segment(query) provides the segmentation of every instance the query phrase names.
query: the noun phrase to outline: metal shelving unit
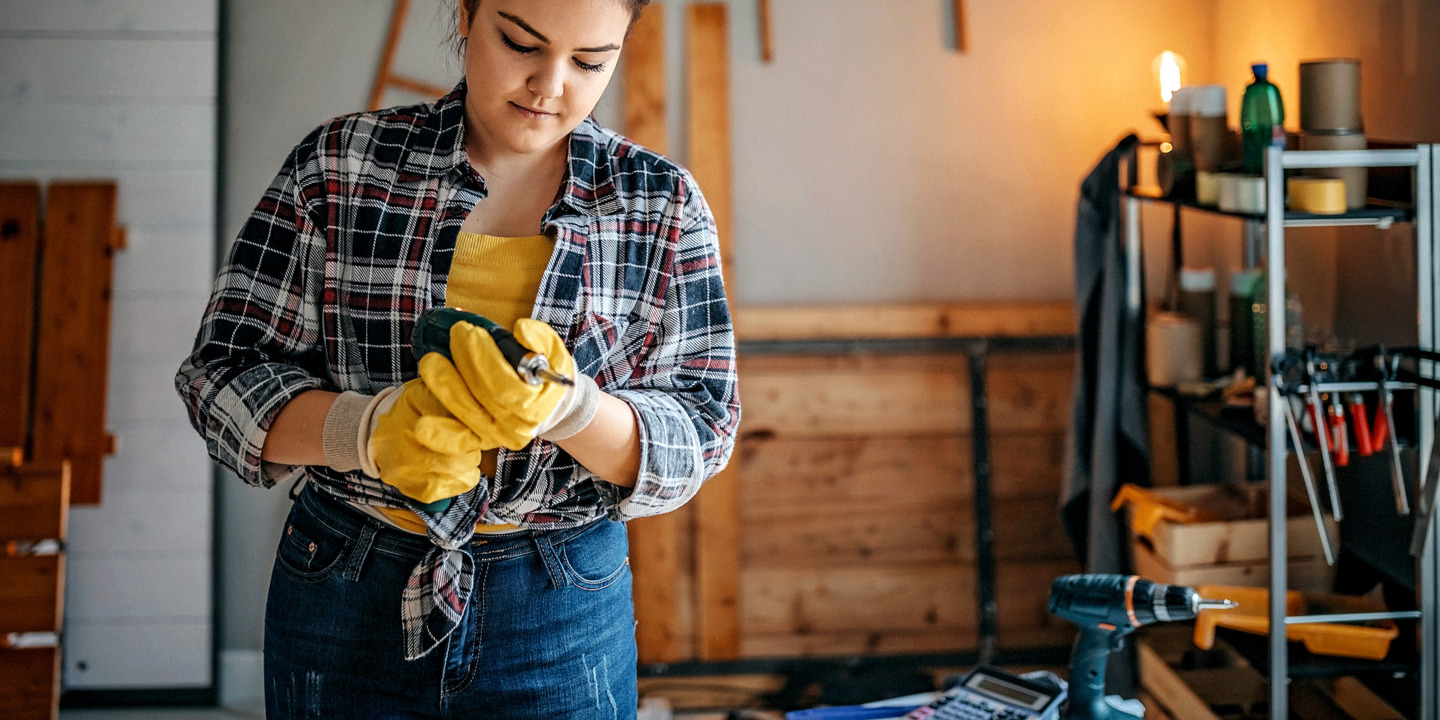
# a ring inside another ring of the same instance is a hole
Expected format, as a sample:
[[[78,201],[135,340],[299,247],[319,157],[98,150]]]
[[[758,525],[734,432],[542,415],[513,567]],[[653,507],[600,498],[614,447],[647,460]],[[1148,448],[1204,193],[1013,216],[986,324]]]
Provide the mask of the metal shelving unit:
[[[1243,219],[1247,236],[1246,265],[1257,265],[1262,249],[1268,257],[1268,307],[1284,308],[1286,228],[1304,227],[1370,226],[1384,229],[1399,221],[1415,225],[1418,299],[1418,341],[1421,348],[1436,348],[1436,320],[1440,317],[1435,286],[1440,270],[1434,239],[1440,212],[1434,193],[1440,181],[1432,158],[1440,157],[1440,146],[1421,145],[1402,149],[1342,151],[1290,151],[1270,147],[1266,162],[1267,212],[1263,214],[1226,213],[1187,201],[1174,201],[1134,190],[1125,192],[1124,217],[1128,286],[1127,309],[1137,320],[1143,317],[1140,210],[1143,202],[1164,201],[1179,208],[1191,208]],[[1226,419],[1218,406],[1185,402],[1171,392],[1179,413],[1196,412],[1211,422],[1265,448],[1266,478],[1269,487],[1270,627],[1275,628],[1291,624],[1354,621],[1354,617],[1342,615],[1286,616],[1285,599],[1287,588],[1287,538],[1285,533],[1287,496],[1286,461],[1291,448],[1277,390],[1271,386],[1267,427]],[[1414,207],[1373,206],[1333,217],[1287,211],[1285,203],[1285,170],[1339,167],[1411,168],[1414,192]],[[1440,568],[1436,545],[1440,522],[1431,512],[1429,534],[1415,574],[1420,610],[1367,615],[1367,619],[1419,620],[1419,658],[1413,676],[1418,678],[1419,720],[1440,720],[1440,621],[1437,616]],[[1268,670],[1270,717],[1289,720],[1289,679],[1313,674],[1346,675],[1382,668],[1342,663],[1292,665],[1286,633],[1274,632],[1250,644],[1250,656],[1264,646],[1264,655],[1250,658],[1257,667]],[[1415,442],[1421,459],[1419,477],[1425,478],[1439,404],[1436,391],[1422,389],[1418,392]],[[1285,312],[1267,313],[1269,354],[1273,356],[1285,351]],[[1435,368],[1423,369],[1433,377]]]

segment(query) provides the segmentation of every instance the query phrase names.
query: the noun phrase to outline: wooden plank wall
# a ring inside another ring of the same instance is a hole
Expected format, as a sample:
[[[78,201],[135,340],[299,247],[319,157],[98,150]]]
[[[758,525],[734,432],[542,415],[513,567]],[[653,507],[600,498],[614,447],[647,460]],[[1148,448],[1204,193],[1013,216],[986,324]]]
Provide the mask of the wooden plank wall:
[[[976,648],[977,626],[969,377],[964,356],[950,355],[745,356],[740,363],[744,438],[739,455],[742,655],[749,657],[928,652]],[[1056,515],[1074,356],[1065,354],[996,355],[989,360],[988,384],[998,578],[999,642],[1002,648],[1065,645],[1074,632],[1045,612],[1049,577],[1079,570]]]
[[[968,370],[962,356],[830,356],[744,356],[740,360],[743,417],[739,447],[726,471],[709,482],[690,506],[668,516],[631,523],[631,548],[641,662],[973,649],[977,640],[975,540]],[[1074,361],[1071,354],[995,356],[989,363],[990,420],[1001,648],[1067,645],[1074,633],[1044,611],[1049,577],[1078,570],[1056,514]],[[1072,335],[1075,313],[1064,303],[963,304],[746,308],[730,298],[740,341],[836,338],[836,328],[864,328],[870,337],[910,338]],[[731,261],[725,5],[696,2],[685,9],[686,162],[703,188],[717,218],[723,258]],[[666,104],[662,6],[651,6],[626,44],[625,131],[642,144],[665,153]]]

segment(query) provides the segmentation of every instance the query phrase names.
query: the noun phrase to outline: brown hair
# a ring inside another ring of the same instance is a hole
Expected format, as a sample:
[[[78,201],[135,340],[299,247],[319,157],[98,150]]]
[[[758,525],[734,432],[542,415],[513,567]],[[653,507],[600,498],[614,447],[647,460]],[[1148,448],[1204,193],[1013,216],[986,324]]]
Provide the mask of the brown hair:
[[[615,0],[628,8],[631,14],[631,18],[627,34],[633,27],[638,20],[645,7],[650,4],[651,0]],[[457,22],[449,40],[457,54],[463,54],[466,40],[465,36],[459,32]],[[457,0],[456,8],[457,12],[457,21],[459,9],[463,8],[472,21],[478,8],[480,0]]]

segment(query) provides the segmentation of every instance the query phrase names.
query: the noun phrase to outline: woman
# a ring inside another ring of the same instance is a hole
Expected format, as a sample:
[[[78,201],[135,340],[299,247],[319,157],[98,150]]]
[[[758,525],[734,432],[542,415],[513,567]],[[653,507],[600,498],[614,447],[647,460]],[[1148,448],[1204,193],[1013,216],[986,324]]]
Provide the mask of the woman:
[[[613,74],[624,39],[647,0],[460,0],[457,12],[465,81],[435,103],[340,117],[318,128],[295,148],[238,237],[219,276],[193,351],[175,381],[212,456],[252,485],[306,479],[282,533],[267,604],[265,645],[267,714],[272,717],[633,717],[636,711],[634,635],[624,520],[676,509],[727,463],[739,417],[730,321],[721,280],[713,217],[685,170],[595,124],[589,116]],[[460,324],[451,332],[451,360],[434,352],[415,362],[408,341],[420,311],[439,304],[465,308],[495,320],[575,383],[531,386],[517,376],[484,329]]]

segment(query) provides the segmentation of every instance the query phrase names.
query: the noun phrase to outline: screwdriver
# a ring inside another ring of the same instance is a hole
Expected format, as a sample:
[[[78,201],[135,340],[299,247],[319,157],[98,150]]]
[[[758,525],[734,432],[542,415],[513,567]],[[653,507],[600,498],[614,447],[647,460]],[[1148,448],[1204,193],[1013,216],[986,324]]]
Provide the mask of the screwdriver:
[[[489,319],[459,308],[431,308],[422,312],[417,320],[412,336],[412,351],[417,361],[429,352],[437,352],[452,360],[449,338],[450,330],[457,322],[468,322],[489,332],[506,360],[514,367],[518,375],[530,385],[539,385],[547,381],[573,387],[574,381],[552,370],[546,357],[523,346],[510,331]]]

